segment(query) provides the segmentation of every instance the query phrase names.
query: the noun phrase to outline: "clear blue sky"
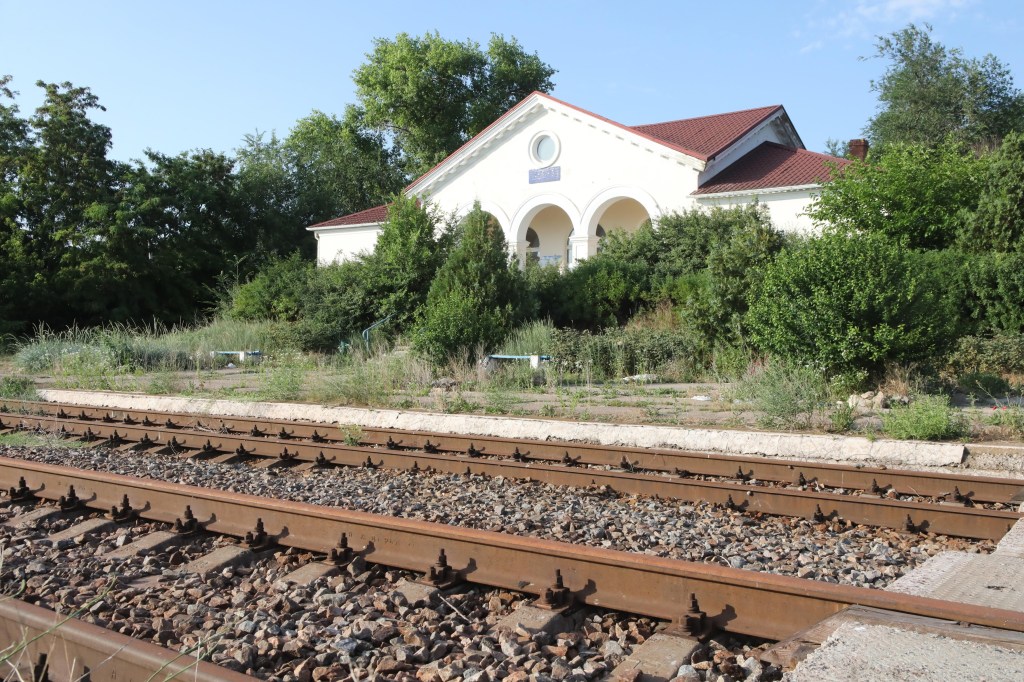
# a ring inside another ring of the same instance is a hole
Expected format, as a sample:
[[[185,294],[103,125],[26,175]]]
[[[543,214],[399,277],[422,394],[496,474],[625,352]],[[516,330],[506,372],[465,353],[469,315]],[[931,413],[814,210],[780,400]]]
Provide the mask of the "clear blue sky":
[[[113,157],[125,160],[140,157],[145,147],[170,154],[201,147],[230,153],[248,132],[275,130],[283,136],[297,120],[315,109],[340,115],[354,97],[350,73],[364,61],[374,38],[437,31],[447,39],[486,41],[492,32],[514,37],[556,69],[554,96],[629,126],[773,104],[784,104],[809,150],[823,150],[827,139],[857,137],[877,104],[869,82],[883,73],[882,61],[857,59],[872,54],[874,36],[898,30],[910,22],[931,22],[937,40],[977,57],[991,52],[1010,67],[1018,87],[1024,89],[1024,4],[1017,0],[889,0],[619,1],[420,2],[262,1],[173,0],[169,2],[0,0],[0,73],[13,74],[23,116],[40,103],[36,79],[89,86],[108,110],[95,117],[113,130]]]

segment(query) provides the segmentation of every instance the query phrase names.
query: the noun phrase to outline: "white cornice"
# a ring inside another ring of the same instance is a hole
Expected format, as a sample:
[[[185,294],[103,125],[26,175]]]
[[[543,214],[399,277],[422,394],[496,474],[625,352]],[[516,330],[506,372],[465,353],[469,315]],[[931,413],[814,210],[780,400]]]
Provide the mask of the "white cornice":
[[[382,222],[367,222],[369,223],[364,223],[344,225],[322,226],[321,227],[313,226],[305,228],[308,231],[315,232],[338,231],[342,231],[356,228],[381,227]]]
[[[809,191],[820,189],[822,185],[816,184],[805,184],[805,185],[782,187],[753,189],[747,190],[739,190],[726,192],[699,194],[691,194],[695,200],[700,201],[703,199],[718,198],[726,198],[744,196],[756,196]]]

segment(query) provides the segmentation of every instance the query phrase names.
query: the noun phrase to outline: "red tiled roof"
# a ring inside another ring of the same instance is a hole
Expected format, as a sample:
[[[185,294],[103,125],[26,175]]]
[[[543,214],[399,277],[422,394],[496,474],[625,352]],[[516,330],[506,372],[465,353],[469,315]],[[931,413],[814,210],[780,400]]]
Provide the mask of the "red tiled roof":
[[[708,160],[730,146],[740,138],[781,109],[781,105],[770,106],[727,113],[673,121],[635,126],[630,129],[646,135],[696,152],[702,160]]]
[[[851,161],[824,154],[789,147],[772,142],[764,142],[700,186],[692,195],[698,195],[817,184],[830,180],[832,176],[831,164],[840,169]]]
[[[367,224],[380,223],[386,220],[389,204],[378,206],[312,225],[311,228],[322,228],[340,226],[362,225]]]

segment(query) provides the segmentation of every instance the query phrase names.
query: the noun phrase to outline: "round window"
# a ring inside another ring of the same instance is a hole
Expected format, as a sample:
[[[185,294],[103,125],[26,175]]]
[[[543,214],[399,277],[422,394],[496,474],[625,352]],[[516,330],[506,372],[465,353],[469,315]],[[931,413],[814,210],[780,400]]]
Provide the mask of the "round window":
[[[535,135],[531,141],[530,150],[530,155],[533,160],[544,167],[552,165],[556,160],[560,151],[560,144],[557,138],[552,133],[542,132]]]

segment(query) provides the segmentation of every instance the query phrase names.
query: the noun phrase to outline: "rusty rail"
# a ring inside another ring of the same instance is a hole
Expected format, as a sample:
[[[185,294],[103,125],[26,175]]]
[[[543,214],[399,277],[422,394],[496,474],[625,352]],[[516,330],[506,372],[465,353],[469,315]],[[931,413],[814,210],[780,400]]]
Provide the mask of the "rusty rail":
[[[556,466],[544,463],[417,452],[350,446],[335,442],[298,441],[292,436],[286,439],[190,431],[180,427],[131,425],[74,419],[25,415],[17,418],[18,428],[40,428],[91,441],[106,441],[115,446],[130,443],[177,452],[189,451],[196,456],[246,456],[267,458],[268,463],[301,463],[348,466],[367,466],[461,474],[475,474],[537,480],[556,485],[581,487],[604,486],[621,493],[657,496],[688,501],[707,501],[740,511],[800,517],[817,521],[840,520],[916,532],[931,532],[978,539],[999,540],[1022,515],[1018,512],[895,500],[728,482],[705,481],[657,475]]]
[[[360,427],[358,435],[359,444],[385,446],[390,442],[397,449],[426,450],[449,453],[466,453],[471,449],[489,456],[516,457],[528,461],[558,463],[567,455],[581,464],[633,468],[639,470],[733,478],[739,477],[790,484],[801,480],[833,488],[886,491],[890,489],[900,494],[933,497],[961,498],[981,502],[1020,502],[1024,497],[1024,480],[952,474],[943,472],[922,472],[726,455],[657,448],[645,448],[496,437]],[[122,421],[125,417],[140,422],[147,418],[160,424],[169,419],[184,427],[196,425],[215,430],[225,428],[235,432],[248,432],[254,428],[271,435],[284,431],[296,439],[322,438],[334,442],[343,442],[347,437],[337,426],[294,421],[68,405],[35,401],[0,400],[0,409],[12,412],[28,411],[53,415],[63,411],[85,419]]]
[[[443,549],[449,566],[466,581],[541,595],[552,585],[559,571],[574,601],[666,619],[679,619],[688,611],[691,592],[714,623],[724,630],[779,640],[853,604],[1024,632],[1024,614],[1014,612],[729,568],[415,521],[135,478],[0,458],[0,488],[22,490],[49,501],[68,495],[71,485],[81,503],[90,508],[109,510],[126,496],[140,517],[168,523],[181,522],[188,512],[200,528],[241,538],[252,532],[260,520],[271,541],[325,554],[344,540],[370,562],[428,573]]]
[[[4,677],[13,672],[15,679],[72,681],[86,679],[96,682],[150,682],[176,679],[197,682],[252,682],[253,678],[196,658],[115,632],[12,598],[0,598],[0,658],[5,664]]]

